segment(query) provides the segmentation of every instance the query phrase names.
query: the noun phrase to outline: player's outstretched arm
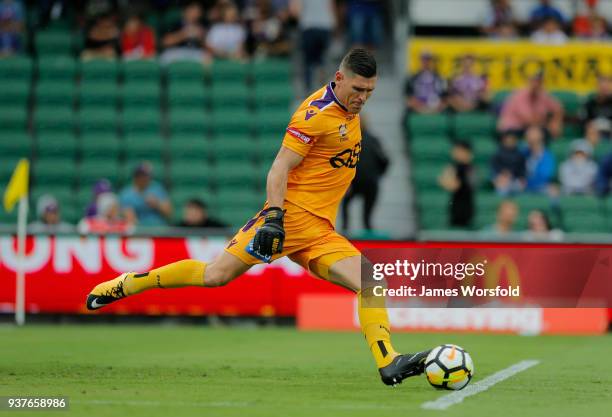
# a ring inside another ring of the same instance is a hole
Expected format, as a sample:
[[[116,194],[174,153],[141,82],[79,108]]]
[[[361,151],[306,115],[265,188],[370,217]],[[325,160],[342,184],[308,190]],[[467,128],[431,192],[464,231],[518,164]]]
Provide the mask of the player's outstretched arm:
[[[253,241],[253,250],[269,262],[271,261],[273,255],[282,252],[285,235],[283,217],[284,219],[284,213],[283,209],[289,171],[298,165],[302,161],[303,157],[295,152],[282,146],[268,174],[267,181],[267,192],[268,208],[265,217],[264,223],[257,231]]]

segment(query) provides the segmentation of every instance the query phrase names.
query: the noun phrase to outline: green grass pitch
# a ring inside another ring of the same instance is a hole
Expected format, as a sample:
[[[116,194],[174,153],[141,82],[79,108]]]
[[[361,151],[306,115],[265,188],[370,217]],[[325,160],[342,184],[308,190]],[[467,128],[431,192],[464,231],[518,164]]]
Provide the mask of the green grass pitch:
[[[300,332],[290,328],[245,329],[241,328],[218,329],[192,326],[162,326],[106,325],[78,326],[52,326],[0,327],[0,395],[68,396],[71,402],[69,412],[18,412],[19,416],[65,415],[94,417],[103,416],[284,416],[298,417],[349,416],[432,416],[448,414],[454,417],[537,416],[609,416],[612,409],[612,336],[592,337],[526,337],[491,335],[417,334],[394,334],[394,345],[405,352],[444,343],[456,343],[467,349],[474,359],[476,371],[474,382],[524,359],[539,359],[541,363],[443,411],[421,409],[421,404],[448,393],[430,388],[424,377],[411,378],[396,388],[386,387],[380,382],[372,359],[360,334]]]

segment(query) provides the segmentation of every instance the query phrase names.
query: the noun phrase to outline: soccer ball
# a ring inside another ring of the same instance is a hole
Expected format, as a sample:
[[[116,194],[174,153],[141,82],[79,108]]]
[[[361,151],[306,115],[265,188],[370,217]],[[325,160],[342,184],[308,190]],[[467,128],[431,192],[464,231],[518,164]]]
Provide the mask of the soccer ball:
[[[464,388],[470,381],[474,373],[474,366],[471,356],[462,348],[458,346],[450,344],[446,344],[437,347],[432,350],[427,357],[425,363],[425,373],[428,381],[434,388],[453,390],[459,390]]]

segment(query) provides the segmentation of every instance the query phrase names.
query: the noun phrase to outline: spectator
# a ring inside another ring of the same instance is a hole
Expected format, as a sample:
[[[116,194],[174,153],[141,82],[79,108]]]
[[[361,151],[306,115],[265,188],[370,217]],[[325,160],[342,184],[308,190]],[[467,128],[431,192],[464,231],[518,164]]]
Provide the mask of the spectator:
[[[156,50],[155,41],[155,36],[153,30],[143,22],[142,17],[138,15],[131,15],[125,23],[123,33],[121,37],[122,57],[127,60],[154,58]]]
[[[93,217],[97,215],[97,208],[98,198],[101,194],[108,193],[112,192],[112,185],[108,179],[99,179],[94,185],[92,189],[93,199],[88,205],[86,209],[85,216],[88,217]]]
[[[609,31],[608,22],[601,16],[593,19],[591,31],[590,35],[588,39],[595,41],[606,41],[610,39],[610,35]]]
[[[183,216],[181,222],[177,225],[180,227],[205,228],[226,228],[227,225],[213,218],[209,217],[207,205],[200,199],[195,198],[188,201],[183,208]]]
[[[336,18],[334,0],[292,0],[291,5],[292,12],[298,19],[300,31],[301,45],[300,45],[303,57],[304,75],[304,82],[306,91],[310,92],[313,88],[314,84],[318,85],[322,83],[323,77],[321,74],[315,76],[315,72],[322,69],[327,51],[331,43]]]
[[[382,10],[382,0],[347,0],[347,17],[350,40],[352,46],[374,49],[380,45],[383,41],[384,34]]]
[[[532,27],[538,27],[541,23],[550,18],[554,19],[560,24],[564,24],[566,20],[564,16],[560,10],[551,5],[551,0],[540,0],[539,5],[533,8],[530,14],[530,22],[532,25]]]
[[[553,154],[546,148],[544,140],[544,134],[541,128],[536,126],[532,126],[525,131],[526,146],[523,150],[526,160],[526,190],[532,192],[546,192],[554,177],[555,173],[555,162]]]
[[[206,44],[208,49],[215,58],[243,59],[245,55],[245,50],[246,30],[239,21],[238,9],[233,5],[225,7],[222,11],[222,18],[221,22],[214,23],[210,29],[206,38]]]
[[[120,203],[121,207],[124,211],[124,216],[128,223],[143,226],[161,226],[166,224],[172,213],[172,207],[165,190],[160,184],[152,180],[152,176],[153,172],[150,164],[145,162],[140,164],[134,171],[132,185],[125,187],[120,194]]]
[[[287,12],[275,12],[273,5],[272,0],[257,0],[252,10],[252,14],[250,26],[250,34],[249,38],[251,42],[249,49],[250,55],[263,56],[288,56],[291,49],[291,45],[288,37],[286,19],[281,18]]]
[[[516,23],[510,0],[491,0],[489,10],[485,19],[485,23],[481,30],[481,31],[491,37],[498,37],[503,34],[504,30],[499,30],[508,27],[515,28]]]
[[[573,32],[576,37],[590,39],[605,39],[607,36],[607,21],[597,12],[597,0],[586,0],[581,3],[583,10],[576,15],[573,24]]]
[[[132,225],[123,219],[120,215],[119,203],[116,195],[111,192],[106,192],[99,195],[97,199],[96,216],[86,217],[81,220],[78,225],[78,231],[82,234],[95,233],[99,234],[116,233],[127,233],[131,231]]]
[[[596,187],[597,193],[601,196],[608,196],[612,183],[612,152],[604,157],[600,165],[597,177],[596,183]]]
[[[496,215],[496,222],[484,229],[487,232],[491,232],[498,235],[505,235],[512,232],[519,214],[519,207],[513,200],[503,200],[498,207]]]
[[[445,110],[447,106],[447,87],[445,82],[435,69],[435,63],[433,55],[426,51],[421,54],[421,69],[415,74],[410,77],[405,87],[406,105],[409,112],[426,113],[437,113]]]
[[[363,212],[363,226],[368,230],[373,230],[371,219],[373,210],[377,199],[380,180],[388,168],[389,160],[381,144],[380,140],[369,131],[365,117],[362,116],[361,120],[362,138],[362,147],[364,151],[360,154],[360,158],[355,177],[346,195],[342,206],[343,224],[345,230],[347,230],[349,225],[349,218],[348,207],[350,203],[355,196],[362,196],[364,201]]]
[[[536,44],[547,45],[563,45],[568,41],[568,37],[561,29],[559,22],[554,17],[548,17],[540,24],[538,29],[531,34],[531,41]]]
[[[494,33],[492,33],[491,38],[495,40],[501,41],[508,40],[515,40],[519,38],[516,26],[512,24],[507,23],[499,25]]]
[[[184,7],[182,14],[182,20],[171,27],[169,31],[162,37],[162,44],[164,51],[160,56],[160,61],[164,64],[168,64],[175,61],[184,60],[189,60],[203,63],[209,58],[204,50],[205,28],[202,22],[202,9],[198,2],[191,2]]]
[[[528,229],[525,233],[525,240],[536,241],[561,241],[563,238],[563,232],[558,229],[553,229],[552,225],[548,216],[543,210],[536,209],[529,212],[527,220],[528,222]]]
[[[0,0],[0,57],[11,55],[20,52],[22,49],[22,34],[24,27],[24,12],[21,1],[17,0]]]
[[[493,156],[491,161],[492,179],[493,184],[496,190],[499,195],[506,196],[522,192],[526,184],[526,161],[525,156],[518,148],[518,140],[517,136],[511,133],[507,133],[502,136],[501,143],[497,151]]]
[[[608,124],[612,119],[612,76],[600,75],[598,78],[597,90],[586,102],[584,111],[585,115],[585,122],[597,119],[602,119],[608,121]]]
[[[451,199],[449,209],[450,225],[460,227],[469,227],[472,222],[474,214],[474,193],[475,175],[474,168],[472,164],[473,156],[471,144],[464,141],[456,141],[453,147],[451,153],[453,164],[445,169],[438,180],[442,188],[451,193]]]
[[[593,147],[585,140],[574,140],[571,145],[571,155],[561,164],[559,172],[559,179],[561,184],[562,190],[565,194],[589,194],[593,191],[598,169],[597,164],[591,159]]]
[[[82,59],[114,59],[117,55],[120,33],[115,17],[111,14],[107,14],[96,17],[92,24],[86,29],[86,36],[84,49],[81,55]]]
[[[68,233],[74,230],[73,226],[61,220],[60,206],[56,198],[49,194],[44,194],[38,198],[37,205],[37,215],[39,220],[30,224],[29,231],[31,233]]]
[[[528,86],[513,93],[506,101],[503,106],[498,123],[498,131],[503,132],[511,130],[520,136],[529,126],[534,125],[546,129],[546,133],[555,137],[561,134],[563,126],[563,109],[559,101],[544,90],[543,83],[543,73],[537,73],[530,78]]]
[[[458,112],[464,112],[476,110],[484,110],[488,108],[490,99],[487,81],[486,77],[475,73],[474,68],[475,58],[471,55],[467,55],[462,58],[462,70],[460,74],[451,80],[450,85],[448,102],[453,109]]]

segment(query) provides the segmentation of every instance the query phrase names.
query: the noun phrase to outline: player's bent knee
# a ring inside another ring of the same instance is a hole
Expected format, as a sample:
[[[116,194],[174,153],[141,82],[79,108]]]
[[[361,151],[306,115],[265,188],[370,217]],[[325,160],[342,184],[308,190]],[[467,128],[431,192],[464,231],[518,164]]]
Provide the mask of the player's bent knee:
[[[223,286],[227,284],[235,278],[231,272],[226,268],[221,267],[217,264],[213,262],[207,266],[205,273],[204,282],[206,287],[218,287]]]

